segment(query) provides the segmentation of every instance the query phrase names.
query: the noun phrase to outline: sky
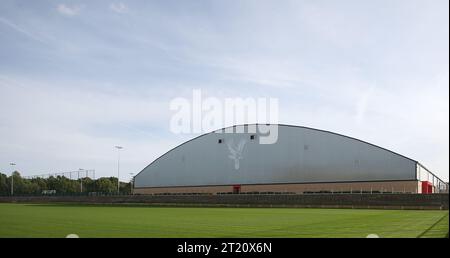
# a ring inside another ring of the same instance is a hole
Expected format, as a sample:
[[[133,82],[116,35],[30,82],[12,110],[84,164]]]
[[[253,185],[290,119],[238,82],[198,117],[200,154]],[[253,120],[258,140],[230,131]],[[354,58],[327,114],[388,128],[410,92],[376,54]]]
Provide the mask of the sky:
[[[16,1],[1,0],[0,5],[0,172],[11,174],[11,161],[23,175],[31,175],[85,169],[96,169],[96,177],[117,175],[117,151],[113,146],[121,144],[121,180],[127,180],[165,152],[196,135],[192,134],[174,134],[168,129],[173,112],[169,108],[170,101],[179,97],[191,98],[193,89],[201,89],[205,95],[221,99],[232,97],[269,97],[279,99],[279,123],[313,127],[344,134],[370,142],[417,160],[447,182],[449,175],[449,0],[392,0],[362,1],[309,0],[175,1]]]

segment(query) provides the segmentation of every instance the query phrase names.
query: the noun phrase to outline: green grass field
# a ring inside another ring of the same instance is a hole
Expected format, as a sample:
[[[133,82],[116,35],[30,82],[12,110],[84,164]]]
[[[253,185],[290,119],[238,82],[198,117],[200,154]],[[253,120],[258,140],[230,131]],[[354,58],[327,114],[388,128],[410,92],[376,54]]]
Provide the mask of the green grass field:
[[[76,234],[82,237],[365,237],[370,234],[376,234],[382,237],[448,237],[449,225],[448,211],[421,211],[375,210],[325,209],[263,208],[200,208],[168,207],[68,205],[0,204],[0,237],[64,237],[69,234]]]

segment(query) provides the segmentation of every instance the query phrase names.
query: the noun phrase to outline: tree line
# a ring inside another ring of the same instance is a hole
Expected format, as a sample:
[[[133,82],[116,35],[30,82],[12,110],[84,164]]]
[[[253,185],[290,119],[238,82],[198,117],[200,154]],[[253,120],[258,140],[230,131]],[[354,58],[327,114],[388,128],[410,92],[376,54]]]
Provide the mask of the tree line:
[[[96,179],[92,179],[88,177],[77,179],[71,179],[64,176],[51,176],[47,178],[33,178],[31,179],[23,178],[17,170],[10,176],[5,175],[7,174],[0,173],[0,195],[5,196],[11,195],[11,188],[13,184],[14,195],[41,195],[45,194],[64,195],[72,195],[117,194],[117,178],[113,177],[104,177]],[[131,194],[131,183],[120,182],[120,194]]]

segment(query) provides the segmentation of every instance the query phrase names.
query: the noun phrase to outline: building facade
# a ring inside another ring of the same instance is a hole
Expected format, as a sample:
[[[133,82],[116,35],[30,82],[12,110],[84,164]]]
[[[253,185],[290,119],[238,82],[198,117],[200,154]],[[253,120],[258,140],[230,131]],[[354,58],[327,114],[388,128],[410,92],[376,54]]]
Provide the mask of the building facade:
[[[264,136],[257,131],[249,131],[249,125],[230,127],[226,132],[222,129],[198,137],[186,142],[171,150],[154,161],[134,177],[134,194],[193,193],[265,193],[269,192],[290,193],[358,192],[362,193],[379,192],[431,193],[446,191],[447,185],[417,161],[378,146],[354,138],[330,132],[311,128],[286,125],[277,125],[278,139],[274,144],[260,144],[259,138]]]

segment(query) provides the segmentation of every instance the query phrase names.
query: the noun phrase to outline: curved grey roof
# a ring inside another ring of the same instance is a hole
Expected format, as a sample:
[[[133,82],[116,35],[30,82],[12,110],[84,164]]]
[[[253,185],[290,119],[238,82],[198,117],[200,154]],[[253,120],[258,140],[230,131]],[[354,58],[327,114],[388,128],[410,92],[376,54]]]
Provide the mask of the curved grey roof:
[[[210,185],[253,184],[296,183],[401,180],[415,180],[417,161],[376,145],[351,137],[327,131],[306,127],[279,124],[278,129],[278,142],[268,145],[259,144],[257,140],[250,140],[250,134],[259,137],[259,133],[216,133],[218,130],[194,138],[170,150],[155,160],[135,176],[135,187],[195,186]],[[218,143],[218,139],[222,139],[223,143]]]

